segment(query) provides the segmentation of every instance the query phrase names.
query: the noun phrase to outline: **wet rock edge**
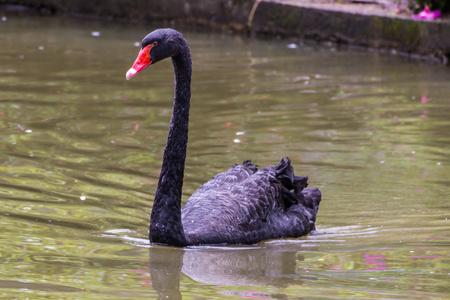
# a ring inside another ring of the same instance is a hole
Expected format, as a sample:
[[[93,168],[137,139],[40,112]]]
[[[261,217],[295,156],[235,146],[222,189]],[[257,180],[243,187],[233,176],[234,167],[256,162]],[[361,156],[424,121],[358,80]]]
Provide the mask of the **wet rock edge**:
[[[132,1],[122,0],[0,0],[0,10],[23,7],[47,14],[61,14],[129,22],[161,24],[179,27],[185,25],[235,32],[240,32],[258,36],[262,35],[313,41],[329,44],[363,48],[420,58],[425,58],[448,64],[450,56],[450,19],[429,21],[412,19],[407,15],[396,15],[389,11],[379,11],[372,12],[344,9],[346,6],[313,6],[302,3],[276,0],[278,1],[230,0],[226,1],[210,0],[197,1],[193,0],[182,1],[176,0],[136,0]]]

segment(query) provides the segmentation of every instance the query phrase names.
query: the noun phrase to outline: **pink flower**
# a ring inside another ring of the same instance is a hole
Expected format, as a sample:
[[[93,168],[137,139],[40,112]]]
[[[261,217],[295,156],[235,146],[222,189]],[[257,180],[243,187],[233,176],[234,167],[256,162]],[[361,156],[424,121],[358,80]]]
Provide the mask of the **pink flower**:
[[[441,16],[441,12],[437,10],[435,11],[430,11],[428,6],[426,5],[423,11],[415,15],[411,15],[412,18],[419,19],[424,19],[431,20],[439,18]]]

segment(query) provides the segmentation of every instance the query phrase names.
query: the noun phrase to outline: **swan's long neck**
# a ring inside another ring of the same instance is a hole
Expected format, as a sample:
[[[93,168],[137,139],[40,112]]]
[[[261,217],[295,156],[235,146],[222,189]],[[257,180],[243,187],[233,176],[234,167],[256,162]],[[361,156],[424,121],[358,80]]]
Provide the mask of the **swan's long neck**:
[[[188,244],[184,234],[181,218],[181,200],[188,135],[189,112],[191,93],[190,89],[192,69],[189,47],[185,44],[181,53],[172,58],[175,75],[175,96],[167,143],[164,154],[162,167],[151,215],[150,234],[150,242],[179,246],[184,246]]]

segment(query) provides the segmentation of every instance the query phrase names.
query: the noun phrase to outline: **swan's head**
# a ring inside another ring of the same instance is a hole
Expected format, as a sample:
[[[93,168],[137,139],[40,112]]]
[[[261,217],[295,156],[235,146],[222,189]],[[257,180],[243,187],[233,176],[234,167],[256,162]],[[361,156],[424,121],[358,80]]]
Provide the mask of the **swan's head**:
[[[135,75],[143,70],[150,65],[166,58],[176,56],[180,51],[180,46],[186,43],[181,33],[172,29],[157,29],[146,36],[143,40],[141,49],[133,65],[126,74],[126,79],[128,80]]]

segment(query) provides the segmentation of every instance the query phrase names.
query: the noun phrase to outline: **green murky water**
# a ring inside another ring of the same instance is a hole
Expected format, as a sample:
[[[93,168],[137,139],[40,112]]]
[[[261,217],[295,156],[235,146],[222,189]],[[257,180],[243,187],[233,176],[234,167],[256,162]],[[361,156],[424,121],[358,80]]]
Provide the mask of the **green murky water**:
[[[287,41],[274,40],[266,41],[227,35],[185,32],[193,53],[194,69],[190,135],[184,194],[188,196],[203,182],[237,162],[253,158],[259,165],[276,164],[281,157],[290,156],[298,174],[310,175],[310,184],[323,190],[323,199],[317,220],[318,234],[296,239],[266,241],[255,246],[170,248],[148,245],[147,234],[152,198],[157,180],[171,112],[173,85],[172,69],[169,60],[153,66],[127,83],[124,76],[138,53],[135,44],[154,27],[46,17],[19,17],[1,13],[0,31],[0,299],[157,299],[219,299],[384,298],[393,299],[445,298],[450,296],[450,133],[450,71],[448,67],[377,54],[307,45],[294,47]]]

